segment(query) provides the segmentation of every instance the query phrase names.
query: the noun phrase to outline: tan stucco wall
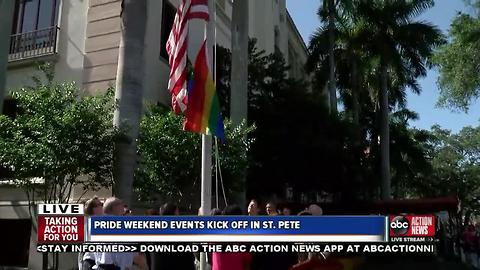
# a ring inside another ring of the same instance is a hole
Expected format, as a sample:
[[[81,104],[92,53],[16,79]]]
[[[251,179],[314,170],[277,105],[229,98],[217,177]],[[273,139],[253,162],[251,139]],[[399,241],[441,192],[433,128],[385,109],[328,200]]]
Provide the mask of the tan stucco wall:
[[[162,28],[161,28],[163,9],[163,1],[148,0],[148,18],[146,30],[144,59],[145,57],[145,90],[144,97],[147,102],[151,103],[155,103],[158,101],[166,102],[169,98],[169,94],[167,90],[168,76],[169,71],[168,60],[161,58],[160,53]],[[169,1],[174,5],[176,5],[175,1]]]
[[[117,71],[118,53],[118,49],[121,35],[120,30],[120,19],[121,1],[117,0],[90,0],[89,3],[86,22],[84,23],[86,29],[84,68],[82,79],[83,88],[90,93],[94,93],[98,91],[104,91],[110,86],[114,86]]]
[[[60,23],[60,33],[58,43],[58,53],[59,57],[55,69],[57,80],[62,81],[74,81],[78,83],[82,82],[83,70],[84,54],[85,40],[86,24],[88,4],[87,0],[64,0],[61,2]]]

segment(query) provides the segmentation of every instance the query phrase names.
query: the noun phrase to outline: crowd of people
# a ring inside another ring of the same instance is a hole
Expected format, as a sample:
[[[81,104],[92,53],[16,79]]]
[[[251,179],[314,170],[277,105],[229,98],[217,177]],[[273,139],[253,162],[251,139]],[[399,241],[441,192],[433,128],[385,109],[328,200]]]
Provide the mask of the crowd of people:
[[[455,226],[449,226],[448,222],[444,221],[438,221],[441,219],[437,218],[437,223],[436,238],[438,239],[437,246],[438,247],[437,251],[441,258],[451,261],[460,261],[474,268],[471,269],[480,269],[480,225],[478,222],[475,226],[475,220],[469,220],[466,224],[456,225],[462,227],[459,229]]]
[[[476,268],[480,268],[480,231],[473,224],[469,224],[465,229],[460,238],[460,246],[463,252],[462,260],[466,263]]]
[[[105,270],[146,270],[169,269],[179,269],[192,270],[199,269],[200,259],[200,254],[186,253],[134,253],[130,252],[116,253],[93,253],[88,252],[79,254],[78,261],[79,270],[88,270],[92,269]],[[328,255],[321,253],[317,254],[275,253],[252,254],[247,252],[229,253],[215,252],[207,255],[208,267],[213,270],[236,270],[289,269],[296,264],[311,259],[321,259]],[[99,215],[105,215],[122,216],[129,215],[133,212],[120,199],[113,197],[106,199],[103,203],[98,197],[94,197],[85,202],[85,214],[90,216]],[[283,215],[293,215],[292,209],[286,205],[278,209],[274,202],[268,202],[262,210],[257,200],[252,199],[249,203],[246,210],[246,214],[252,216],[265,214],[270,216]],[[149,209],[145,214],[150,215],[160,215],[169,216],[180,215],[180,210],[178,206],[172,203],[167,203],[156,209]],[[244,215],[242,208],[236,205],[230,205],[221,210],[217,208],[212,209],[210,215]],[[298,213],[298,215],[323,215],[322,209],[318,204],[313,204]],[[199,208],[199,215],[203,214]]]

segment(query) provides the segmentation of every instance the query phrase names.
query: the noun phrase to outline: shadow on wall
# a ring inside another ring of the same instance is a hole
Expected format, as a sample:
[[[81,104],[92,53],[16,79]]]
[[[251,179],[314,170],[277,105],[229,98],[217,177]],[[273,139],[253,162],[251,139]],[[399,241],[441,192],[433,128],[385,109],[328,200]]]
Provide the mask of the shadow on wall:
[[[80,87],[83,79],[84,44],[86,31],[85,30],[87,19],[88,1],[82,0],[75,0],[71,1],[62,1],[60,7],[60,23],[59,21],[60,32],[58,42],[58,54],[59,58],[56,64],[55,71],[56,79],[60,81],[75,81]],[[74,26],[70,24],[74,22]]]

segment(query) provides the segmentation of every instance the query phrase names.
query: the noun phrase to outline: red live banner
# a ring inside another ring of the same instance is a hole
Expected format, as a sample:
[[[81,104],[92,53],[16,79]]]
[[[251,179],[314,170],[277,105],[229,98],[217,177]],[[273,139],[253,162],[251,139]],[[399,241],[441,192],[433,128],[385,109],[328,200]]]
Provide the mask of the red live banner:
[[[76,204],[39,204],[38,228],[37,239],[39,243],[74,243],[83,242],[85,237],[84,232],[84,225],[83,206]]]

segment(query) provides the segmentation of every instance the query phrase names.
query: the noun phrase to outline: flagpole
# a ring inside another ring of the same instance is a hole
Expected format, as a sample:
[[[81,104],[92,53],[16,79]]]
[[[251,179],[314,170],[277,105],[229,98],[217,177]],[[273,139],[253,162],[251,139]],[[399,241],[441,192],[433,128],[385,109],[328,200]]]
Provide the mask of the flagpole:
[[[211,199],[212,177],[212,136],[208,135],[202,134],[202,147],[201,170],[201,208],[204,215],[209,215],[211,208]],[[214,47],[216,42],[215,37],[215,21],[214,16],[211,15],[207,25],[205,34],[207,39],[207,50],[209,58],[208,59],[209,66],[212,71],[213,75],[213,79],[215,80],[214,56]],[[215,14],[215,1],[209,0],[208,3],[209,14]]]
[[[212,136],[202,134],[202,147],[201,170],[201,205],[202,215],[209,215],[211,211],[211,204],[212,170]],[[214,50],[213,48],[216,46],[215,33],[215,0],[208,0],[208,8],[210,16],[210,20],[208,21],[205,34],[207,39],[207,49],[209,58],[208,61],[215,80]],[[207,253],[200,253],[200,270],[207,270]]]
[[[211,169],[212,161],[212,136],[202,134],[202,146],[201,169],[201,209],[203,215],[208,215],[211,210],[211,189],[212,173]]]
[[[209,215],[211,208],[211,199],[212,177],[212,136],[202,134],[202,147],[201,170],[201,204],[203,215]],[[214,59],[213,46],[215,46],[214,32],[215,28],[215,21],[214,16],[210,16],[210,20],[208,21],[205,35],[207,39],[207,49],[209,58],[208,60],[211,71],[215,74],[214,65]],[[208,2],[209,14],[214,14],[215,5],[214,1],[210,0]],[[213,74],[213,79],[215,79],[215,75]]]

